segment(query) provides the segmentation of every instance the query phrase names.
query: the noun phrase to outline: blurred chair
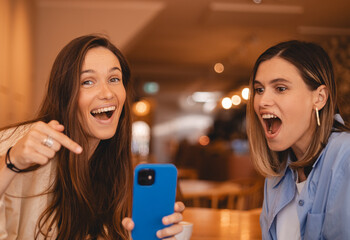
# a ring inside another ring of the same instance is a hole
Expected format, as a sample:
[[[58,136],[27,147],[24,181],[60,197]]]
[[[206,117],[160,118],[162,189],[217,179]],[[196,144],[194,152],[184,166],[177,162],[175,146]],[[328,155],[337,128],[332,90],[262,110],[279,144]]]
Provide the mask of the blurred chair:
[[[229,180],[229,161],[231,154],[232,156],[232,151],[228,147],[226,142],[222,141],[215,141],[215,142],[202,149],[203,152],[199,167],[199,178],[204,180],[215,181],[225,181]]]
[[[212,181],[196,179],[179,179],[178,186],[178,191],[179,199],[181,198],[188,206],[197,207],[203,207],[218,208],[221,201],[226,199],[230,194],[239,193],[241,189],[240,185],[230,181],[218,182],[220,181]]]
[[[198,179],[198,172],[196,169],[188,168],[178,168],[178,173],[177,188],[176,199],[177,201],[181,201],[185,203],[186,203],[186,201],[183,196],[183,194],[181,190],[179,180],[188,179]],[[186,204],[186,206],[188,205],[190,204]]]
[[[262,207],[263,197],[264,179],[260,177],[259,178],[245,179],[239,180],[235,180],[232,182],[239,184],[241,188],[241,190],[232,194],[229,194],[227,198],[227,203],[226,208],[230,209],[243,210],[248,210],[256,208],[260,208]]]
[[[219,209],[218,208],[241,210],[247,210],[262,207],[263,195],[263,185],[264,181],[263,178],[253,178],[247,179],[221,182],[202,180],[179,180],[178,185],[178,200],[183,201],[187,206],[194,207],[203,207]]]

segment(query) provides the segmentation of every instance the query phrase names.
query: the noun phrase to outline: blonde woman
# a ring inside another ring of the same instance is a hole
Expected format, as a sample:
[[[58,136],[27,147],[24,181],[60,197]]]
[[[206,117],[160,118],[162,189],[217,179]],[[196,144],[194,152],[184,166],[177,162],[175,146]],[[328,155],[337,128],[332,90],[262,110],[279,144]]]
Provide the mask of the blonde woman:
[[[250,82],[251,95],[247,110],[248,128],[247,127],[253,161],[260,173],[266,176],[263,208],[260,220],[263,239],[350,239],[350,139],[349,128],[345,125],[338,112],[336,88],[331,61],[325,51],[316,44],[298,41],[288,41],[273,46],[260,55],[255,64]]]

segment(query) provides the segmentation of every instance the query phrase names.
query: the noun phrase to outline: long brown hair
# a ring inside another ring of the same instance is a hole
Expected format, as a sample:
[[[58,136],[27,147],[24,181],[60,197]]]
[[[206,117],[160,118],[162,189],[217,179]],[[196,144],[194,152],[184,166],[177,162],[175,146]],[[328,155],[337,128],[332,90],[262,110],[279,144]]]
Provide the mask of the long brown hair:
[[[262,126],[254,110],[254,101],[255,93],[253,83],[259,66],[263,62],[278,56],[295,66],[298,70],[301,77],[310,90],[316,90],[320,85],[325,85],[328,91],[328,98],[324,107],[320,110],[319,114],[322,125],[317,127],[310,145],[303,157],[297,161],[291,163],[290,167],[295,169],[300,168],[309,169],[315,161],[326,144],[333,128],[335,128],[340,131],[347,131],[350,129],[334,119],[334,114],[338,112],[336,83],[334,79],[333,67],[330,58],[323,48],[316,44],[294,40],[280,43],[268,49],[260,55],[255,64],[253,70],[250,80],[250,98],[247,108],[247,130],[251,151],[253,161],[258,171],[265,176],[274,176],[279,175],[286,164],[287,156],[292,153],[291,148],[281,152],[271,151],[267,144]]]
[[[95,239],[100,236],[106,239],[129,239],[129,234],[121,225],[122,218],[130,215],[131,205],[132,179],[131,146],[131,126],[130,103],[131,94],[130,77],[130,70],[127,62],[122,54],[106,37],[97,35],[86,35],[74,39],[63,48],[57,56],[52,68],[49,80],[47,92],[40,109],[37,118],[17,125],[21,125],[41,120],[40,121],[48,122],[53,119],[58,121],[65,126],[64,134],[87,149],[88,143],[88,135],[84,132],[83,124],[78,119],[79,80],[83,62],[87,51],[92,48],[102,46],[113,52],[118,59],[122,69],[122,79],[126,92],[126,98],[115,135],[111,139],[101,140],[95,151],[89,159],[86,152],[77,155],[64,148],[56,153],[57,162],[56,177],[52,187],[48,190],[52,195],[52,200],[47,208],[42,214],[38,221],[35,238],[49,238],[49,231],[57,226],[58,239]]]

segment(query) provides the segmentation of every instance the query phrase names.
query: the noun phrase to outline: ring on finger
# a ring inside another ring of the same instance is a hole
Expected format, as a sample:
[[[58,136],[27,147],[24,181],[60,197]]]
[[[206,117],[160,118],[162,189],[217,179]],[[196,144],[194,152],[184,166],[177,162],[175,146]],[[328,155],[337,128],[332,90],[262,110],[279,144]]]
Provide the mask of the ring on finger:
[[[54,142],[53,143],[53,138],[50,136],[46,136],[48,137],[44,139],[42,143],[43,145],[48,147],[51,148],[52,147]]]

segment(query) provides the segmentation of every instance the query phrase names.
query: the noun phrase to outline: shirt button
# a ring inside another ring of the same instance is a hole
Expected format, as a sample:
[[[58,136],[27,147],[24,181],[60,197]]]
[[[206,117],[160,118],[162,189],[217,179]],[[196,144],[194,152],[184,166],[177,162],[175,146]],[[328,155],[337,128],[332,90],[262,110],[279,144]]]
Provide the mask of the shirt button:
[[[304,204],[304,200],[299,200],[298,204],[300,205],[298,206],[303,206]]]

